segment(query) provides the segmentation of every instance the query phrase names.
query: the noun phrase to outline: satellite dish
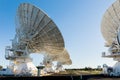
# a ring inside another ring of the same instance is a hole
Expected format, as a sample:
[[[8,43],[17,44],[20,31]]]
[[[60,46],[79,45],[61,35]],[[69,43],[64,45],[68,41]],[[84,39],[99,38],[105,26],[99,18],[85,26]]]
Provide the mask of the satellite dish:
[[[7,60],[13,61],[14,65],[15,65],[16,69],[13,68],[15,74],[22,74],[22,70],[26,68],[25,67],[27,67],[26,69],[26,73],[24,74],[27,74],[29,72],[33,74],[31,75],[36,75],[36,69],[33,63],[32,64],[32,60],[29,55],[32,53],[38,53],[45,52],[45,54],[54,55],[60,55],[64,51],[65,47],[63,38],[61,33],[56,25],[51,18],[46,15],[43,11],[36,7],[28,3],[22,3],[18,8],[16,16],[16,33],[15,37],[12,41],[12,48],[7,47],[6,50],[6,56],[5,56]],[[71,61],[70,56],[69,59],[65,60],[64,59],[64,64],[70,63],[68,62]],[[8,51],[12,51],[12,55],[10,55],[11,53]],[[61,57],[61,56],[57,56],[58,58]],[[60,60],[55,60],[58,61],[62,61]],[[28,70],[32,70],[31,72]],[[65,56],[62,56],[63,57],[65,58]],[[69,55],[68,52],[67,55]],[[16,70],[18,72],[15,72]],[[24,61],[24,65],[23,63]],[[31,65],[33,66],[30,66]]]
[[[102,56],[105,57],[112,58],[116,61],[118,61],[113,67],[114,71],[113,69],[113,74],[115,74],[120,75],[119,72],[120,74],[120,65],[119,67],[120,63],[120,0],[116,0],[106,11],[103,17],[101,27],[101,31],[104,38],[105,38],[107,47],[109,47],[108,51],[109,53],[109,54]]]
[[[27,49],[33,53],[44,51],[45,51],[51,54],[55,54],[59,53],[64,50],[64,41],[61,33],[56,25],[51,18],[47,16],[43,11],[36,7],[32,5],[27,3],[24,3],[20,5],[17,12],[16,19],[16,30],[18,41],[22,42],[21,43],[21,44],[25,44],[26,42],[27,46]]]
[[[120,7],[119,9],[120,5],[119,0],[118,0],[110,6],[106,11],[103,17],[101,26],[101,30],[102,34],[105,39],[107,43],[107,44],[112,45],[112,44],[116,39],[118,35],[118,41],[120,42],[120,36],[118,34],[120,29],[119,26],[120,28],[120,17],[119,12],[120,14]]]

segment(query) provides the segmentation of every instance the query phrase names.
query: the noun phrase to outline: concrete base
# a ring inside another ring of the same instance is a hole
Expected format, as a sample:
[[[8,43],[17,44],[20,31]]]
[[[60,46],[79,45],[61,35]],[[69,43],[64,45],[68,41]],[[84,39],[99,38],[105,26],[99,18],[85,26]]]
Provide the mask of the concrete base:
[[[12,64],[13,68],[12,66],[13,69],[12,69],[15,75],[26,76],[26,75],[29,76],[37,76],[37,69],[33,63],[32,64],[32,59],[30,58],[16,58],[18,59],[14,60],[14,67]]]

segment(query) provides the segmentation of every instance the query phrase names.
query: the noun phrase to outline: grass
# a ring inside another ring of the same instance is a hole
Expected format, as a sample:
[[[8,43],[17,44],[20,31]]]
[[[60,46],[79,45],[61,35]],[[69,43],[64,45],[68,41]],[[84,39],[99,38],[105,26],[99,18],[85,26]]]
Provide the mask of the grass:
[[[86,70],[74,69],[67,69],[64,71],[60,71],[62,72],[52,74],[52,76],[56,76],[63,75],[61,76],[66,75],[77,75],[75,76],[80,75],[84,75],[97,74],[101,74],[102,70]]]

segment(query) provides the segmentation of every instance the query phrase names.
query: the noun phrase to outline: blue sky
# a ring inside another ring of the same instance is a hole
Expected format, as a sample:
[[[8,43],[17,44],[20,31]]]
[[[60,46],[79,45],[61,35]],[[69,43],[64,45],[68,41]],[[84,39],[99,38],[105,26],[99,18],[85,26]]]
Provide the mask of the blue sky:
[[[101,22],[103,15],[106,10],[115,0],[0,0],[0,27],[1,25],[0,34],[0,65],[3,65],[4,67],[9,64],[9,61],[5,60],[4,56],[5,54],[5,46],[11,45],[10,39],[13,39],[15,34],[15,21],[16,11],[20,3],[27,2],[35,5],[41,9],[49,15],[57,25],[61,32],[64,38],[66,48],[68,51],[71,57],[73,64],[70,66],[64,66],[67,68],[80,68],[88,66],[91,67],[96,67],[105,63],[111,66],[116,62],[111,59],[101,57],[101,53],[104,51],[108,51],[107,50],[104,46],[104,43],[105,41],[102,36],[100,29]],[[42,58],[43,56],[39,54],[32,54],[33,61],[35,65],[38,65],[41,61],[42,63]]]

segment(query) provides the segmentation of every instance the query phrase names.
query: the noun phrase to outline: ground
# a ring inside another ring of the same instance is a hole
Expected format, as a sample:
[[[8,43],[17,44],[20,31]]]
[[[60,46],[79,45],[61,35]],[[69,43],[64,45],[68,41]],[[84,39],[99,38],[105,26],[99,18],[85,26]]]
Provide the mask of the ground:
[[[92,70],[88,70],[74,69],[67,69],[64,71],[59,72],[61,73],[55,73],[48,76],[70,76],[70,75],[74,76],[87,75],[98,75],[102,73],[102,70],[98,70],[94,69]],[[112,77],[111,78],[107,77],[95,77],[97,78],[93,77],[95,78],[90,78],[86,80],[120,80],[120,78],[116,78]],[[76,80],[77,80],[77,79],[76,78]],[[83,80],[84,80],[84,79],[83,78]]]
[[[50,75],[54,76],[65,75],[72,75],[76,76],[80,75],[84,75],[97,74],[101,74],[102,72],[102,70],[94,70],[96,69],[92,70],[88,70],[76,69],[65,69],[65,71],[62,71],[58,73],[54,73]]]

